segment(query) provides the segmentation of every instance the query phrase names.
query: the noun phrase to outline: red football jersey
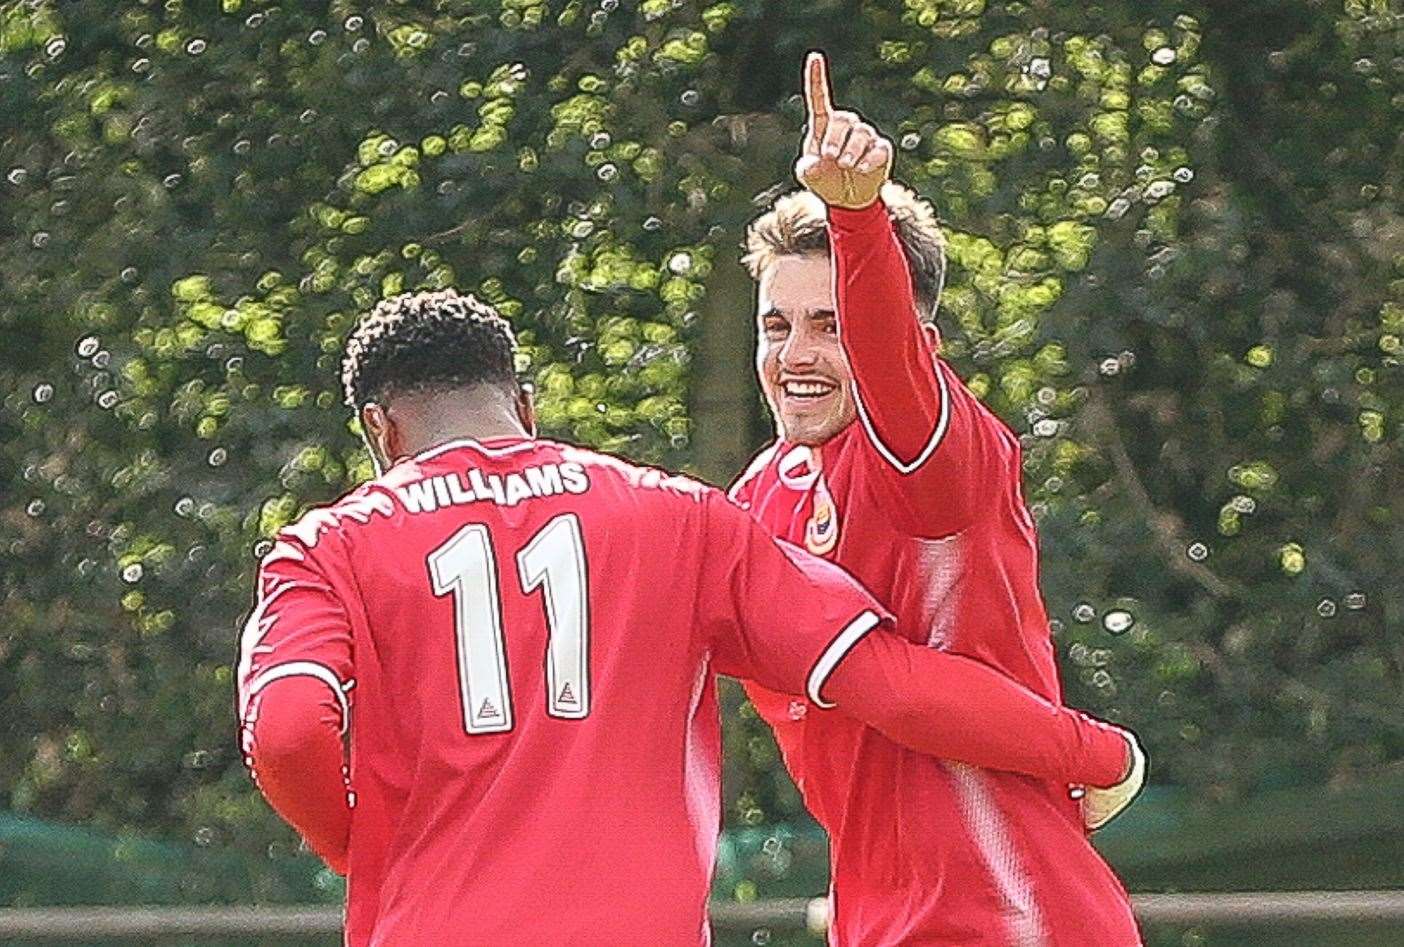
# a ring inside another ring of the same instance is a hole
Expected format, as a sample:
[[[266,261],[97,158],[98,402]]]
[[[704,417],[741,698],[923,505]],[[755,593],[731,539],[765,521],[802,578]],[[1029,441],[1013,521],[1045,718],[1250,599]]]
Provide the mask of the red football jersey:
[[[881,621],[880,607],[841,570],[783,547],[718,492],[695,482],[553,442],[509,438],[448,443],[400,463],[378,479],[283,531],[261,568],[259,601],[245,631],[238,677],[242,716],[266,684],[292,675],[318,678],[335,692],[349,721],[351,810],[347,939],[349,944],[706,944],[710,939],[706,908],[719,826],[720,744],[714,673],[750,677],[780,692],[817,695],[824,679],[864,632]]]
[[[732,489],[732,497],[774,533],[844,566],[897,615],[897,627],[912,640],[979,659],[1057,703],[1061,694],[1048,620],[1038,588],[1036,529],[1021,496],[1019,442],[933,353],[916,319],[911,280],[885,209],[880,203],[861,211],[830,210],[839,336],[855,378],[858,420],[816,450],[779,441],[763,452]],[[833,943],[845,947],[932,944],[1049,947],[1126,947],[1140,942],[1127,894],[1086,836],[1068,785],[941,762],[904,749],[861,723],[840,715],[816,714],[803,703],[747,685],[758,711],[772,724],[789,768],[809,807],[831,836]]]

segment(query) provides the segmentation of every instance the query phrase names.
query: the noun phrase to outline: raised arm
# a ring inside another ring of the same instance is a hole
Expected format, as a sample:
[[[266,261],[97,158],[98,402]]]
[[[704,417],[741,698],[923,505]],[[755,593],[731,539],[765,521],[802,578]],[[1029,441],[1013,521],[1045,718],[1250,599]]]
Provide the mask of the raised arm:
[[[949,418],[948,401],[933,361],[933,349],[920,324],[912,275],[881,196],[891,172],[893,144],[857,112],[834,109],[825,55],[814,51],[806,58],[804,84],[808,122],[795,172],[798,180],[825,202],[829,212],[829,229],[840,340],[855,376],[860,417],[878,452],[902,473],[915,469],[928,458]]]
[[[893,150],[891,142],[855,112],[833,109],[824,55],[812,52],[806,62],[805,89],[809,124],[795,170],[798,180],[827,204],[838,336],[852,373],[857,414],[866,439],[891,489],[894,513],[912,518],[916,529],[940,533],[961,529],[990,506],[982,486],[994,481],[992,469],[1017,464],[1017,441],[937,356],[933,312],[920,313],[919,304],[934,310],[944,269],[939,227],[929,206],[904,189],[889,184]],[[892,214],[902,214],[907,245],[905,251]],[[913,269],[921,273],[922,293],[918,294]]]

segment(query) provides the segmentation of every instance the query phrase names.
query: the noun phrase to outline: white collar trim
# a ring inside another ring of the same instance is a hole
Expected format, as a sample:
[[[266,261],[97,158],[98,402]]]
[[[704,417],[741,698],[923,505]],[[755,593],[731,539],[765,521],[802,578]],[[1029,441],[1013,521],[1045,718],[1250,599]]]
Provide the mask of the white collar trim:
[[[497,457],[535,448],[540,443],[537,439],[528,437],[519,442],[498,448],[490,448],[471,438],[459,438],[433,447],[413,456],[412,461],[423,462],[453,450],[467,447],[491,457]]]

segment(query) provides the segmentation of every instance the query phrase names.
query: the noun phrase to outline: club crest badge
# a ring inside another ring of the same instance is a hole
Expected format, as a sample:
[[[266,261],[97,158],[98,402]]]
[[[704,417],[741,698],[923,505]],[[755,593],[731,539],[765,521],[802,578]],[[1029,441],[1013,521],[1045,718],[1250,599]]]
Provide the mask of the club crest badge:
[[[813,497],[813,510],[805,529],[805,545],[808,551],[816,555],[823,555],[831,551],[836,544],[839,532],[838,515],[831,496],[821,476],[815,486]]]

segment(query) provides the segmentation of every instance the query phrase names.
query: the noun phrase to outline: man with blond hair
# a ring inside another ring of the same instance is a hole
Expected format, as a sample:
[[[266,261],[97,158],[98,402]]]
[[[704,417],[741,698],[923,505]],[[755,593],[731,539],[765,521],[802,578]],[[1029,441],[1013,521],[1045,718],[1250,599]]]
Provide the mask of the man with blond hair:
[[[748,230],[746,263],[757,282],[757,376],[777,423],[778,437],[734,484],[730,496],[772,532],[846,568],[898,616],[898,627],[916,643],[978,659],[1058,703],[1061,692],[1046,612],[1038,589],[1036,528],[1020,493],[1020,443],[939,357],[940,339],[933,322],[946,270],[940,229],[931,206],[889,179],[893,145],[857,114],[832,108],[824,56],[812,53],[805,67],[809,124],[795,172],[805,189],[779,198]],[[1099,801],[1064,783],[935,760],[898,745],[858,720],[814,713],[811,705],[749,683],[748,694],[776,734],[789,770],[831,841],[831,943],[848,947],[937,944],[1036,947],[1129,947],[1140,940],[1125,890],[1086,837],[1110,817]],[[1135,746],[1123,790],[1133,796],[1144,779],[1144,757]]]

